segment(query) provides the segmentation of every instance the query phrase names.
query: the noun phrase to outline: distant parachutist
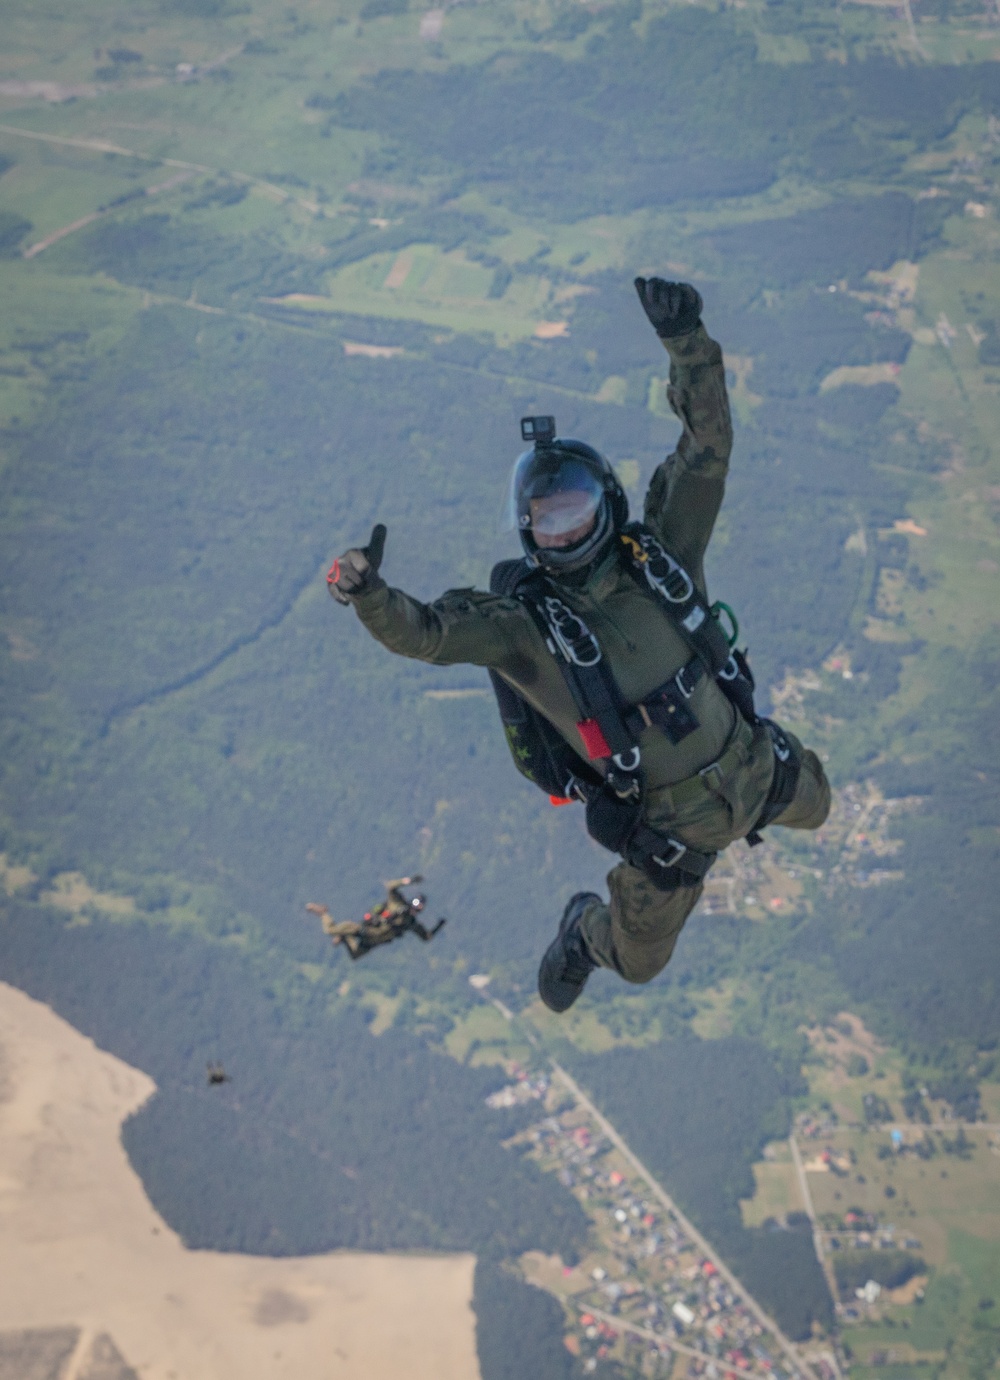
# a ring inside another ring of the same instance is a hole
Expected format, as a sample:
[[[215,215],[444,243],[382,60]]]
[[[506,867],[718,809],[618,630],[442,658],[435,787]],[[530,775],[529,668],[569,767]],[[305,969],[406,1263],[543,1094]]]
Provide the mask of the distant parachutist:
[[[426,898],[421,893],[407,899],[401,888],[416,885],[423,880],[418,874],[386,882],[386,901],[377,909],[365,913],[362,921],[334,921],[326,906],[311,902],[305,907],[308,911],[321,917],[324,932],[337,944],[344,944],[352,960],[359,959],[375,947],[392,942],[413,931],[422,942],[428,942],[447,922],[441,917],[433,927],[427,928],[419,918],[426,907]]]
[[[209,1061],[206,1066],[206,1080],[209,1086],[213,1086],[223,1084],[231,1081],[230,1077],[226,1072],[222,1064],[216,1061]]]

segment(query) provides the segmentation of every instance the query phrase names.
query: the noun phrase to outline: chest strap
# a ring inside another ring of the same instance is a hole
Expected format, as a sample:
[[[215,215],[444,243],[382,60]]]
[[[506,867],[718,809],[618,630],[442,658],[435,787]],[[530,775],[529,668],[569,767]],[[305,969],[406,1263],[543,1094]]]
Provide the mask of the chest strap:
[[[659,727],[673,744],[677,744],[700,725],[687,702],[707,673],[701,658],[695,656],[641,702],[625,711],[624,718],[628,731],[636,739],[649,727]]]

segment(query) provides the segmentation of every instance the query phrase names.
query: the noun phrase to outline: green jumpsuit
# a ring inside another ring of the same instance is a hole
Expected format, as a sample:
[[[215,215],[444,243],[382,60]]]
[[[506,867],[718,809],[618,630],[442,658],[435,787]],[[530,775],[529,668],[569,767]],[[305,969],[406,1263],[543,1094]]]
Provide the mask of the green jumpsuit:
[[[348,920],[336,922],[326,913],[323,918],[323,931],[336,942],[345,944],[352,959],[360,958],[373,948],[393,941],[411,930],[423,941],[429,941],[446,922],[442,919],[430,930],[418,920],[413,904],[403,895],[402,888],[411,882],[411,878],[401,878],[386,883],[386,900],[376,912],[369,913],[362,922]]]
[[[771,740],[764,726],[749,727],[711,678],[703,678],[689,702],[700,726],[675,745],[653,724],[640,737],[645,812],[648,823],[700,851],[715,852],[751,832],[767,798],[774,767]],[[350,600],[369,632],[393,652],[441,665],[467,663],[492,668],[555,726],[575,752],[588,756],[577,728],[578,712],[560,670],[529,612],[517,600],[469,589],[455,589],[425,605],[377,577]],[[723,497],[732,433],[721,350],[700,324],[690,333],[663,341],[671,356],[668,400],[684,427],[676,449],[655,471],[645,499],[644,523],[687,569],[706,595],[703,558]],[[653,593],[640,586],[623,566],[615,543],[579,587],[560,581],[560,595],[595,635],[625,701],[638,704],[688,661],[691,650],[674,628]],[[632,982],[647,982],[667,964],[686,918],[702,893],[701,883],[661,892],[637,869],[622,861],[609,873],[610,904],[594,901],[582,914],[581,929],[593,959]],[[816,829],[825,821],[830,801],[829,786],[816,753],[805,750],[795,797],[774,823],[793,828]]]

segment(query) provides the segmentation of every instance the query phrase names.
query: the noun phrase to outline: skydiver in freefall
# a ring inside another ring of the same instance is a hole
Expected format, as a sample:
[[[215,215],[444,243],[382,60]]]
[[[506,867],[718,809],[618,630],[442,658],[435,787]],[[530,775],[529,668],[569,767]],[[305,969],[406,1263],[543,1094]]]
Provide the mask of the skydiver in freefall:
[[[683,428],[675,450],[655,471],[646,494],[643,523],[629,523],[627,499],[608,461],[583,441],[557,438],[552,418],[523,418],[522,435],[535,443],[516,460],[510,500],[525,556],[494,569],[490,593],[454,589],[428,605],[385,583],[379,573],[387,529],[377,524],[367,548],[353,548],[334,562],[326,579],[337,601],[351,604],[370,633],[393,652],[437,664],[469,663],[489,668],[515,759],[521,770],[553,795],[585,801],[589,833],[623,859],[608,874],[610,900],[586,892],[573,896],[538,970],[543,1002],[559,1013],[573,1004],[596,966],[612,968],[630,983],[646,983],[665,967],[718,853],[739,838],[754,844],[766,825],[817,830],[829,814],[830,789],[819,758],[788,732],[755,714],[750,670],[707,593],[702,561],[723,497],[732,437],[722,352],[701,325],[702,298],[690,284],[639,278],[635,283],[641,305],[671,357],[668,400]]]
[[[308,911],[321,917],[324,932],[337,944],[344,943],[352,960],[361,958],[373,948],[396,940],[408,932],[414,933],[423,943],[431,940],[447,922],[443,917],[430,929],[419,920],[426,906],[426,897],[420,894],[407,899],[401,888],[419,884],[423,879],[418,875],[400,878],[386,883],[386,900],[378,909],[365,913],[362,922],[350,920],[335,922],[327,907],[316,903],[309,903],[305,906]]]

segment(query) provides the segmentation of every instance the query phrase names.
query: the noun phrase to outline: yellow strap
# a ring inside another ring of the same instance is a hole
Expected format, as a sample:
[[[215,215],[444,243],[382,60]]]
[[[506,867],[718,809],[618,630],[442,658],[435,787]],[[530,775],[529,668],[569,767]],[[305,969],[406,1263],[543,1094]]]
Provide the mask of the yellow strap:
[[[630,548],[633,559],[641,563],[646,563],[648,560],[648,555],[637,540],[625,533],[620,533],[620,539],[623,544]]]

